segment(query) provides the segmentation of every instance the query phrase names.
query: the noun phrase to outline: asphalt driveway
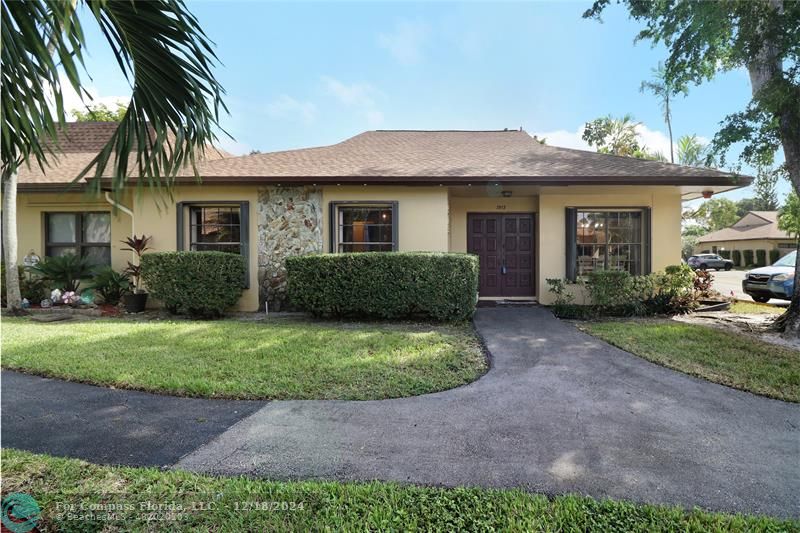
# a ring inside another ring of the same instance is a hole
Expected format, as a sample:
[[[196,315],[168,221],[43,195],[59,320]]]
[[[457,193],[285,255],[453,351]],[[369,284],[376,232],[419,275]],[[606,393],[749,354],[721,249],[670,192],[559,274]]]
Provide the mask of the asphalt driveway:
[[[575,492],[596,496],[784,516],[800,517],[800,406],[761,397],[695,379],[645,361],[599,341],[554,318],[543,307],[479,309],[475,322],[493,356],[492,370],[477,382],[454,390],[412,398],[378,401],[279,401],[262,404],[231,402],[205,417],[218,431],[195,441],[212,439],[185,454],[174,467],[216,474],[243,474],[278,479],[390,480],[444,486],[469,485],[522,488],[545,493]],[[47,425],[38,425],[38,434],[15,440],[8,435],[19,427],[12,414],[18,410],[17,383],[3,372],[3,445],[46,451],[65,437],[54,436]],[[98,409],[63,397],[57,416],[80,420]],[[103,442],[123,442],[129,433],[123,425],[107,424]],[[224,411],[239,405],[257,409],[248,416],[222,417]],[[177,439],[183,430],[179,423],[165,439]],[[58,382],[42,382],[37,388],[44,393]],[[157,453],[163,441],[143,447]],[[174,403],[168,408],[179,414],[185,407]],[[122,396],[143,393],[108,391]],[[70,433],[66,423],[57,430]],[[154,404],[165,399],[152,395]],[[83,431],[79,423],[72,433]],[[41,409],[57,408],[43,403]]]

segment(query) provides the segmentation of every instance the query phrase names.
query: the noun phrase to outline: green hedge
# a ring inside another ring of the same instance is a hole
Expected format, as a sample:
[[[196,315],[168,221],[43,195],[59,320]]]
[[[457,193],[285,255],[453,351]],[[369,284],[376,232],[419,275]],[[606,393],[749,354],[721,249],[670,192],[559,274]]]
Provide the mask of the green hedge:
[[[766,266],[767,262],[766,260],[767,256],[766,254],[766,250],[762,249],[758,249],[760,250],[756,250],[756,263],[758,267],[762,267]]]
[[[246,270],[244,256],[221,252],[158,252],[144,254],[141,260],[143,281],[147,289],[153,297],[161,301],[168,310],[205,318],[219,317],[230,307],[234,305],[242,295]]]
[[[769,264],[771,265],[778,261],[780,257],[780,250],[776,249],[773,249],[769,250]]]
[[[749,267],[754,264],[754,254],[753,250],[744,250],[743,253],[744,266]]]
[[[741,251],[739,250],[733,250],[732,253],[732,260],[735,266],[742,266],[741,259],[742,261]]]
[[[368,253],[317,254],[287,258],[288,292],[290,303],[315,315],[330,317],[396,318],[421,317],[444,321],[469,319],[474,312],[477,300],[479,264],[478,258],[472,255],[451,253],[419,253],[374,252]]]

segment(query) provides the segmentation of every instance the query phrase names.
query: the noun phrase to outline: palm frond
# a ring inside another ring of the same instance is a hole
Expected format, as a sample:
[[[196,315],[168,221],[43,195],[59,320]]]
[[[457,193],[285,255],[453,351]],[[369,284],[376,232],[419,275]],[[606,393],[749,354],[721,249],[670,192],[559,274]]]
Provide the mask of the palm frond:
[[[76,181],[91,173],[95,178],[110,175],[113,192],[117,195],[134,176],[139,187],[146,186],[159,192],[172,186],[176,172],[187,166],[194,168],[205,147],[216,140],[220,111],[228,111],[222,100],[225,91],[212,73],[217,61],[211,43],[182,0],[149,0],[145,2],[130,0],[83,0],[111,47],[120,68],[131,84],[132,96],[126,112],[113,136]],[[60,76],[62,72],[75,90],[82,93],[79,69],[83,67],[84,34],[72,2],[55,0],[30,0],[25,2],[3,2],[2,53],[3,112],[2,131],[3,174],[34,158],[43,167],[55,154],[58,129],[66,121]],[[53,92],[54,110],[46,104],[49,90]],[[90,182],[97,191],[101,182],[96,178]]]

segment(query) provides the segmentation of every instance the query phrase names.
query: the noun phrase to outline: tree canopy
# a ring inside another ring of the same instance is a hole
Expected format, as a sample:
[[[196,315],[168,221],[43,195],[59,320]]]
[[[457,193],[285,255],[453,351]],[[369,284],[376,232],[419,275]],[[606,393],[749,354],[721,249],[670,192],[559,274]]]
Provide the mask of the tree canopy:
[[[800,239],[800,198],[796,193],[792,192],[788,196],[784,205],[779,212],[778,227],[779,229],[788,233],[796,239]]]
[[[86,106],[85,110],[75,109],[71,110],[71,113],[77,122],[122,122],[128,107],[121,104],[117,104],[116,109],[111,109],[103,103],[94,105],[91,104]]]

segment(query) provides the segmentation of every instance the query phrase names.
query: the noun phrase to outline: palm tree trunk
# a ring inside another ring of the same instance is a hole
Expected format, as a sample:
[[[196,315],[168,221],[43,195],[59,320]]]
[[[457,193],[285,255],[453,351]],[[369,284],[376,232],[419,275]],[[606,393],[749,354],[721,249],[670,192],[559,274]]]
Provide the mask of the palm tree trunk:
[[[5,257],[6,297],[8,310],[17,313],[21,308],[21,298],[19,276],[17,261],[17,251],[18,247],[17,230],[17,173],[15,169],[3,183],[3,205],[2,218],[3,240],[3,250]]]
[[[666,122],[668,129],[670,148],[670,162],[674,164],[674,159],[673,136],[671,121],[671,113],[668,93],[665,100],[665,116]]]

